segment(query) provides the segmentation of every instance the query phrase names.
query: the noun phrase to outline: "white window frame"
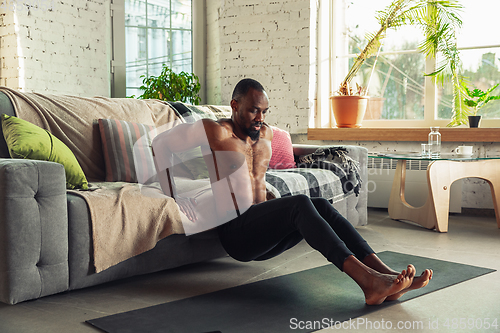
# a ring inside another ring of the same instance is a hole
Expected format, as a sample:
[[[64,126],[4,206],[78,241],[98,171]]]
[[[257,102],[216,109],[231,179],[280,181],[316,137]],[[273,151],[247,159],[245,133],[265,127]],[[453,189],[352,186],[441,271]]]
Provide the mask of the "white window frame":
[[[343,10],[341,7],[343,3],[341,0],[319,0],[318,17],[318,81],[316,112],[316,118],[309,123],[315,127],[334,127],[335,122],[331,113],[329,97],[334,94],[346,73],[336,71],[338,54],[344,54],[345,47],[341,36],[345,25],[342,17],[337,17],[336,13]],[[424,104],[424,119],[420,120],[363,120],[363,127],[368,128],[425,127],[436,126],[445,127],[451,121],[448,119],[436,119],[438,108],[436,96],[437,96],[437,85],[433,83],[431,78],[426,76],[424,86],[425,101]],[[482,119],[481,123],[481,127],[500,127],[500,119]],[[426,73],[429,73],[433,71],[436,65],[436,59],[426,59],[425,66]],[[500,47],[500,45],[489,45],[485,46],[458,48],[461,50]],[[418,51],[400,51],[399,53],[415,53]],[[329,79],[325,78],[325,73],[329,73]],[[382,54],[393,54],[397,52],[379,53]]]

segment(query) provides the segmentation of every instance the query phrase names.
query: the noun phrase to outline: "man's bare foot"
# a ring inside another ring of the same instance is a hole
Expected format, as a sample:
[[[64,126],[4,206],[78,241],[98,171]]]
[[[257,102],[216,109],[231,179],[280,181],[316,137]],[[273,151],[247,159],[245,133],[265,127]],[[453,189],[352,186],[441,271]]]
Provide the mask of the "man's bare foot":
[[[408,288],[387,297],[385,301],[391,301],[399,299],[402,296],[408,291],[412,290],[419,289],[426,286],[432,278],[434,272],[430,269],[426,269],[420,276],[414,278],[412,283]]]
[[[362,288],[365,294],[365,300],[368,305],[376,305],[380,304],[386,300],[390,296],[401,292],[406,289],[411,285],[412,279],[408,275],[407,271],[403,270],[398,276],[385,274],[381,274],[377,272],[380,275],[374,279],[370,288]],[[394,293],[391,292],[395,290],[399,290]]]
[[[378,305],[385,301],[388,296],[398,293],[412,285],[413,277],[411,270],[404,270],[396,275],[392,274],[383,274],[367,266],[351,255],[344,261],[343,270],[347,274],[358,284],[364,293],[366,305]]]
[[[386,300],[388,301],[397,300],[408,291],[421,288],[426,286],[432,278],[433,271],[427,268],[419,277],[414,277],[416,270],[414,266],[410,264],[407,269],[409,271],[413,271],[413,281],[409,288],[402,291],[389,296]],[[363,263],[369,267],[381,273],[385,274],[398,275],[399,273],[391,268],[381,261],[376,254],[370,254],[363,259]]]

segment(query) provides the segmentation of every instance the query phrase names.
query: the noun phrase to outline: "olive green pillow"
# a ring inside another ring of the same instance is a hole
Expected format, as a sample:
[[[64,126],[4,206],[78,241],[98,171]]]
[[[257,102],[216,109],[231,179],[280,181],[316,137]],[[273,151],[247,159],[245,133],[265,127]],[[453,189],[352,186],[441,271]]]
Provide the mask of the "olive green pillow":
[[[69,189],[88,189],[88,184],[85,175],[73,153],[64,143],[47,131],[33,124],[19,118],[3,114],[0,118],[3,132],[9,151],[11,158],[18,158],[40,160],[56,162],[63,165],[66,173],[66,187]]]

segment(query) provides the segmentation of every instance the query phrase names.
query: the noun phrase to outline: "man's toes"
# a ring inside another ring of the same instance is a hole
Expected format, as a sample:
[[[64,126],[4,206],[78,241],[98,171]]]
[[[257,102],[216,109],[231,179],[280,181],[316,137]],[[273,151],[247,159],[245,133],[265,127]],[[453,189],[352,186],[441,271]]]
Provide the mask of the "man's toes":
[[[429,281],[430,280],[432,279],[433,271],[429,269],[426,269],[421,275],[422,277],[426,277]]]
[[[410,264],[409,266],[408,264],[408,268],[409,276],[410,278],[414,278],[415,274],[416,274],[416,270],[414,266]]]

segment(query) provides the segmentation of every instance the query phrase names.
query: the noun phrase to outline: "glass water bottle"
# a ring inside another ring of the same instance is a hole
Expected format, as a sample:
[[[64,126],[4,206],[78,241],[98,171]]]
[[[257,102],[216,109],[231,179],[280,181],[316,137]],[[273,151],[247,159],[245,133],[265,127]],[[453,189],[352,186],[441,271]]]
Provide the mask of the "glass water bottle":
[[[428,138],[428,143],[430,144],[431,156],[433,158],[438,158],[440,157],[441,145],[441,135],[439,132],[439,127],[430,127],[431,132],[429,133]]]

